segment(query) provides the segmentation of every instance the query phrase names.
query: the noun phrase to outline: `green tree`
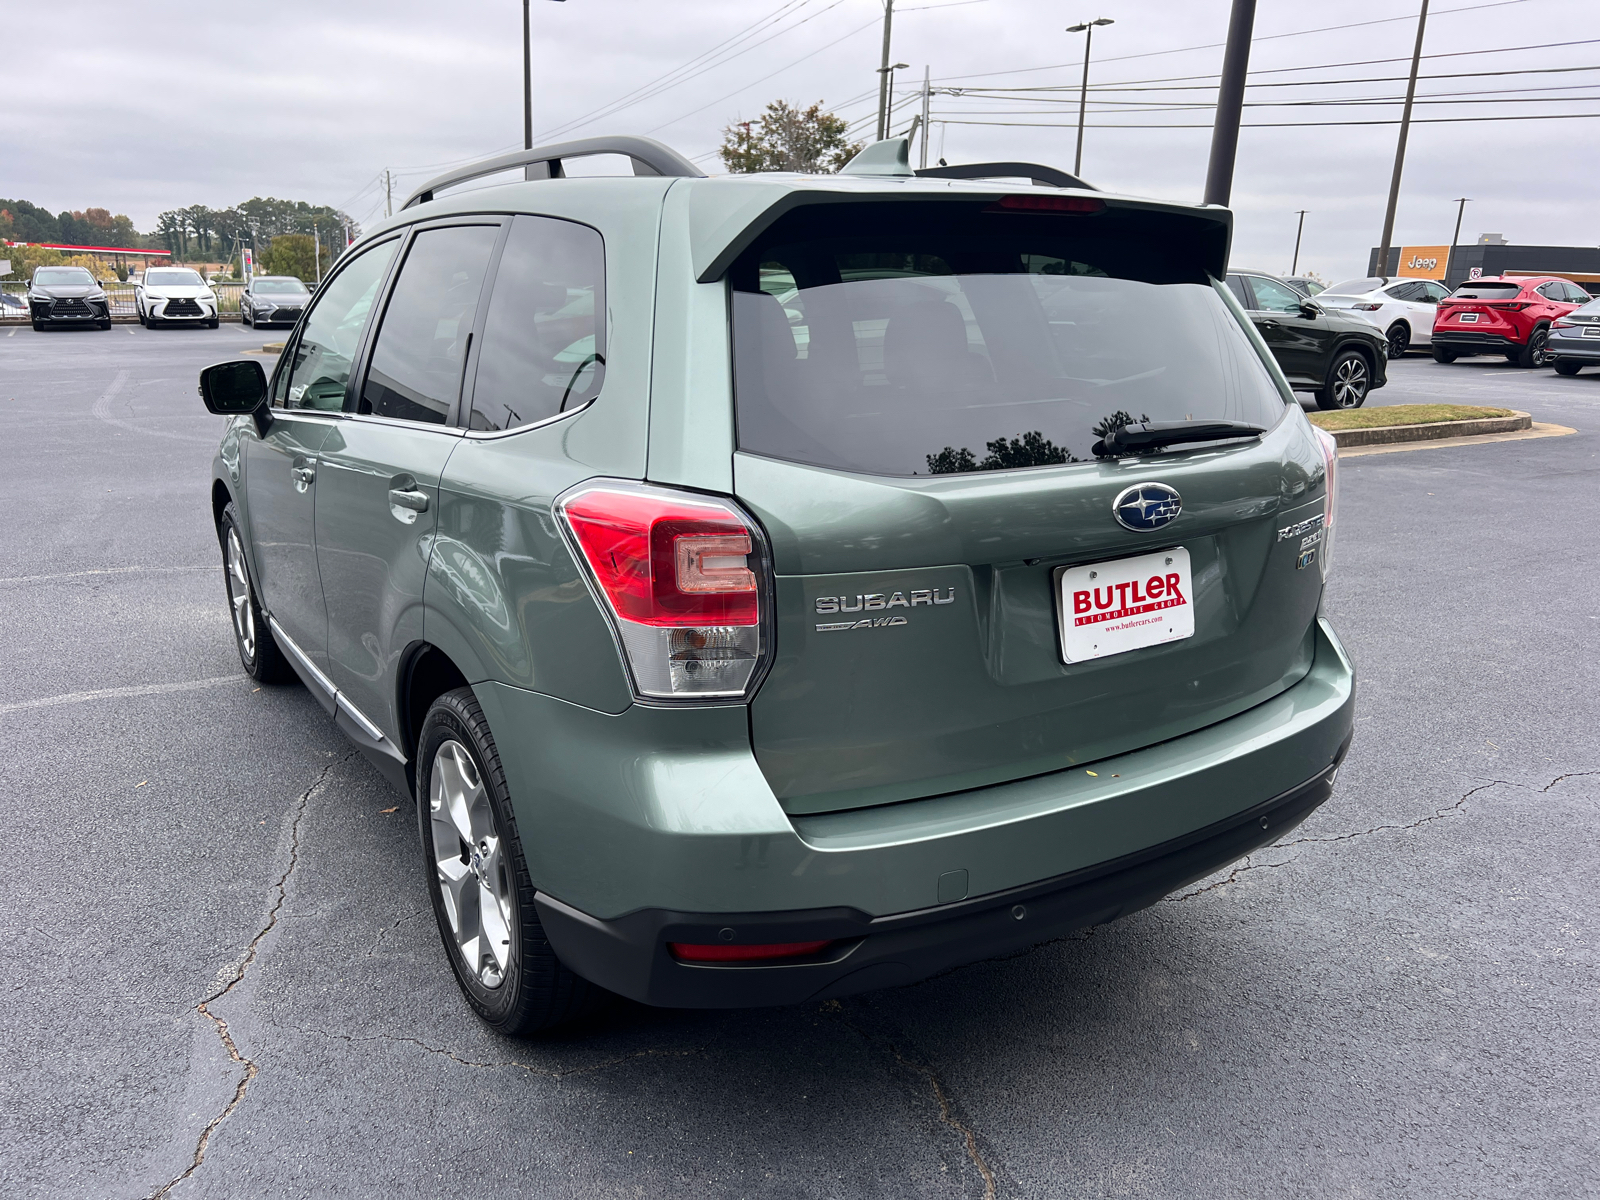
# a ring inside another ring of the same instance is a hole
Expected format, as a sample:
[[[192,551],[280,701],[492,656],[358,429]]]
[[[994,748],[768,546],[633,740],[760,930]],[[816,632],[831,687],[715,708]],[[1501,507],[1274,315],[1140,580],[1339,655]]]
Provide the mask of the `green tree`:
[[[269,247],[261,257],[259,271],[264,274],[296,276],[309,285],[314,284],[318,278],[314,238],[308,234],[285,233],[273,238]],[[324,246],[324,266],[331,265],[331,258]]]
[[[822,109],[819,102],[803,110],[780,99],[769,104],[760,119],[726,126],[720,154],[726,168],[734,174],[779,171],[815,174],[836,172],[862,149],[862,143],[850,143],[847,138],[848,123],[844,119]]]

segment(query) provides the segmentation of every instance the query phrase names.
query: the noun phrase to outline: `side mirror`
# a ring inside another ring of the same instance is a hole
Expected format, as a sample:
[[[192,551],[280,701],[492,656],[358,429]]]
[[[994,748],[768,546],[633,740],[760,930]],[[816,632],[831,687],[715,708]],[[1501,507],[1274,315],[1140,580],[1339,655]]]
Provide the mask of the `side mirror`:
[[[208,411],[220,415],[237,415],[253,413],[264,406],[267,400],[267,378],[260,363],[248,360],[238,360],[213,365],[203,369],[199,377],[199,392]]]
[[[1299,310],[1303,318],[1310,319],[1314,319],[1322,315],[1324,311],[1322,307],[1310,299],[1306,299],[1301,302]]]

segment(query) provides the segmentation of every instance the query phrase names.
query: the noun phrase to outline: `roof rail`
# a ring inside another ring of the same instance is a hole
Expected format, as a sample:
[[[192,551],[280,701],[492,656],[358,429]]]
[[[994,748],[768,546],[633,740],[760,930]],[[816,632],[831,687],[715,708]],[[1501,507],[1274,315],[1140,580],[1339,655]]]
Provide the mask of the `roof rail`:
[[[604,154],[620,154],[632,159],[635,176],[704,177],[703,173],[691,162],[667,146],[652,139],[637,136],[620,135],[576,140],[495,156],[435,177],[410,195],[401,208],[433,200],[437,191],[468,181],[519,167],[526,168],[526,179],[564,178],[562,160]]]
[[[915,173],[918,177],[979,180],[1006,177],[1030,178],[1034,184],[1057,187],[1098,190],[1078,177],[1055,168],[1043,165],[1017,162],[992,162],[949,166],[941,166],[918,169]]]

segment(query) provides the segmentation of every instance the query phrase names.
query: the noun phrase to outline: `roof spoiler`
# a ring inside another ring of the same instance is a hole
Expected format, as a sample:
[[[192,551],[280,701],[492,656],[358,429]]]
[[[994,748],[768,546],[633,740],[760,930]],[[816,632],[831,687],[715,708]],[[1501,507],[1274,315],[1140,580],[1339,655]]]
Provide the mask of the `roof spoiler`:
[[[407,198],[401,210],[433,200],[438,190],[523,166],[527,180],[564,178],[563,160],[606,154],[620,154],[631,159],[635,176],[704,177],[704,173],[676,151],[655,140],[637,136],[620,135],[575,140],[496,156],[451,171],[431,179]]]
[[[1030,179],[1036,185],[1089,190],[1097,190],[1091,185],[1074,175],[1046,165],[1017,162],[991,162],[922,168],[915,171],[916,177],[927,178],[978,180],[1013,177]]]

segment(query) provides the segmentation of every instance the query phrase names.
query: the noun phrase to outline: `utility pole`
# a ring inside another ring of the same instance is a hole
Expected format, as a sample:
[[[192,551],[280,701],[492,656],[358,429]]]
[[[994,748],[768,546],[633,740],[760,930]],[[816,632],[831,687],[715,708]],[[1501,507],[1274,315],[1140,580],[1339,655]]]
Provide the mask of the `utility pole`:
[[[1203,203],[1227,206],[1230,201],[1255,11],[1255,0],[1233,0],[1218,99]]]
[[[890,65],[893,0],[884,0],[885,9],[884,14],[880,76],[879,101],[876,140],[884,140],[888,135],[887,130],[889,117],[888,110],[888,97],[890,85]]]
[[[1458,215],[1447,258],[1446,270],[1444,283],[1446,287],[1451,287],[1451,273],[1453,266],[1453,259],[1454,251],[1459,241],[1459,234],[1464,214],[1464,207],[1470,198],[1458,198]]]
[[[1067,28],[1067,32],[1084,32],[1086,36],[1077,138],[1074,171],[1074,175],[1080,175],[1085,123],[1087,84],[1088,80],[1093,27],[1113,24],[1114,20],[1103,17]]]
[[[1404,105],[1378,259],[1376,274],[1381,277],[1388,277],[1392,235],[1404,160],[1423,43],[1429,0],[1422,0],[1410,73]]]
[[[318,226],[313,221],[314,251],[314,259],[316,266],[316,281],[319,286],[322,280],[322,275],[320,257],[320,238]]]
[[[390,169],[385,169],[384,173],[386,198],[385,203],[385,212],[386,218],[392,216],[392,179]]]
[[[524,81],[524,131],[525,149],[529,150],[533,149],[533,98],[531,72],[531,29],[529,0],[522,0],[523,19]]]
[[[1297,273],[1298,257],[1300,249],[1304,220],[1307,210],[1298,210],[1299,219],[1293,259],[1290,275],[1294,277]]]
[[[892,135],[891,125],[893,120],[892,112],[893,104],[893,88],[894,72],[900,69],[908,69],[909,64],[903,63],[895,63],[883,68],[884,77],[887,81],[887,102],[883,119],[883,134],[881,140]]]
[[[931,87],[930,69],[926,64],[922,94],[921,117],[921,140],[919,148],[919,168],[926,168],[928,161],[928,143],[931,130],[929,121],[930,113]]]

